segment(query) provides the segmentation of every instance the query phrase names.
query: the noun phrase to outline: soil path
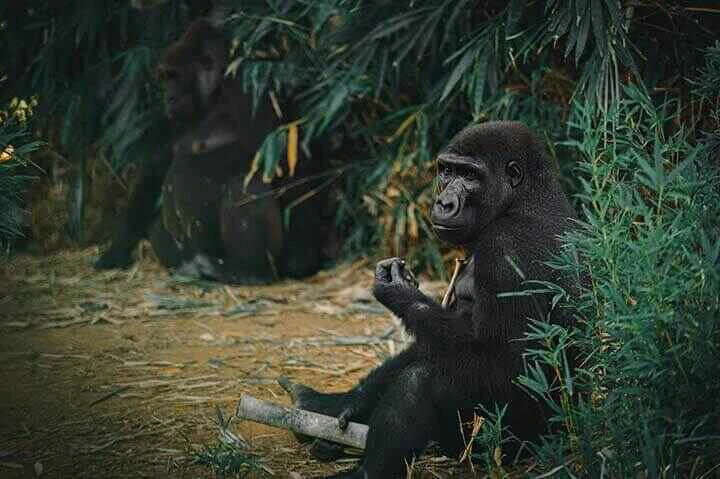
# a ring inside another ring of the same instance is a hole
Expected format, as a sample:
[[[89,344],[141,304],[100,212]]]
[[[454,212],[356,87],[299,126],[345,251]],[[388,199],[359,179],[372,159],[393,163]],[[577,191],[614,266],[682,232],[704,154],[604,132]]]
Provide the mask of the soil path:
[[[404,335],[384,309],[370,297],[371,269],[364,261],[343,266],[301,282],[289,281],[266,287],[232,287],[174,279],[150,259],[143,259],[130,271],[96,272],[89,266],[97,251],[90,249],[42,257],[18,255],[0,269],[0,477],[215,477],[211,467],[194,464],[197,454],[219,443],[218,410],[230,418],[241,393],[289,404],[289,399],[275,381],[281,374],[325,391],[346,390],[373,367],[402,347]],[[349,468],[353,462],[319,463],[286,431],[235,420],[228,427],[250,443],[252,457],[265,467],[265,473],[254,473],[251,477],[317,477]],[[426,458],[413,477],[455,477],[462,468],[444,458]]]

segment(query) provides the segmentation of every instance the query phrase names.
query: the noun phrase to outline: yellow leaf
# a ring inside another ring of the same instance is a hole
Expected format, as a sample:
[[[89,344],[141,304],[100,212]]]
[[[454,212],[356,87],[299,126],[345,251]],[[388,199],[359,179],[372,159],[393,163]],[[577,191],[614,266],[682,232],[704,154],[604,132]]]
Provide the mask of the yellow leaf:
[[[291,123],[288,128],[287,154],[287,158],[289,171],[289,176],[293,178],[298,160],[298,152],[299,130],[297,123]]]
[[[261,157],[260,151],[257,151],[252,162],[250,171],[245,175],[243,182],[243,188],[246,189],[255,174],[258,170]]]
[[[419,228],[417,220],[415,215],[416,203],[411,203],[407,210],[407,215],[409,223],[409,231],[410,237],[414,240],[419,239]]]
[[[500,447],[496,447],[494,450],[494,460],[497,467],[501,467],[502,465],[502,451]]]
[[[0,151],[0,163],[6,162],[11,160],[13,156],[14,152],[14,148],[12,145],[8,145],[1,153]]]
[[[401,124],[392,136],[388,137],[386,140],[387,143],[391,143],[404,133],[414,121],[419,113],[415,112],[407,117]]]

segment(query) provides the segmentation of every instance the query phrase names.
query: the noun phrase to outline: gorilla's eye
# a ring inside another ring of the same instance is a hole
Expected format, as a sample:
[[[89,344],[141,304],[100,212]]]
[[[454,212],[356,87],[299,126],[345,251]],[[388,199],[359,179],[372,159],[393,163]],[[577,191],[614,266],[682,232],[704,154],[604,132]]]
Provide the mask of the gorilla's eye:
[[[477,171],[475,169],[468,167],[463,167],[459,169],[459,174],[465,179],[471,181],[475,181],[479,179],[479,175]]]
[[[439,171],[440,175],[447,176],[451,174],[452,174],[452,170],[451,166],[445,163],[440,163],[439,166]]]

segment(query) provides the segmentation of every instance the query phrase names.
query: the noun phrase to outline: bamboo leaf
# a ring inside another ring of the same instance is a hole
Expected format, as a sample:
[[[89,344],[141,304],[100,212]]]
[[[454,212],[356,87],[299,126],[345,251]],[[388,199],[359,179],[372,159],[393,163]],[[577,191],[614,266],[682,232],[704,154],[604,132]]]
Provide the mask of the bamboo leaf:
[[[455,86],[460,80],[470,66],[477,52],[474,48],[469,48],[453,70],[445,86],[442,94],[440,98],[441,103],[447,98]]]
[[[585,49],[586,43],[588,38],[591,21],[591,17],[588,13],[587,8],[586,8],[581,17],[580,31],[578,35],[575,52],[575,61],[576,65],[579,64],[580,59]]]
[[[288,171],[290,177],[294,176],[298,160],[299,127],[297,123],[291,123],[288,128],[287,153]]]
[[[605,22],[603,12],[603,8],[601,0],[590,0],[591,8],[592,27],[596,46],[599,50],[601,56],[604,57],[607,55],[607,33],[605,30]]]

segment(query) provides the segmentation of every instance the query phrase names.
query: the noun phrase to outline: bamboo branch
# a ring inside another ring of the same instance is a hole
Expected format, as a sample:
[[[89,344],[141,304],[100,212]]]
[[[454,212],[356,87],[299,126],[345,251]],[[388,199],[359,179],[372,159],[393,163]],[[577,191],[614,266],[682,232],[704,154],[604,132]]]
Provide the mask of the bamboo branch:
[[[441,304],[443,308],[447,308],[451,301],[454,293],[457,279],[462,268],[465,264],[465,260],[460,258],[455,258],[455,266],[453,274],[448,287],[444,296]]]
[[[290,430],[296,433],[319,438],[361,449],[365,448],[368,426],[350,421],[346,430],[342,431],[339,427],[337,418],[300,409],[288,407],[267,401],[262,400],[243,394],[240,399],[235,417]]]

